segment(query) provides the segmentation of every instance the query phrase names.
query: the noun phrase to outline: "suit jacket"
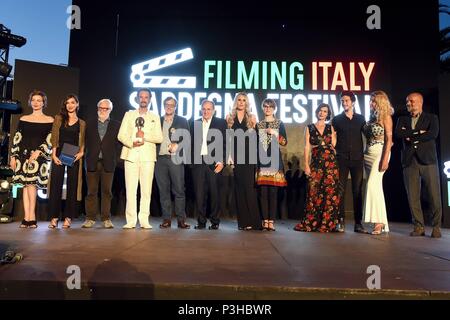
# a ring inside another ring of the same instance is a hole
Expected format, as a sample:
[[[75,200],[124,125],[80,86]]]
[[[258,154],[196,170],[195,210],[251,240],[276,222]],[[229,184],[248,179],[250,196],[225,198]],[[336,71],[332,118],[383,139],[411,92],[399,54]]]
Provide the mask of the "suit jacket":
[[[183,137],[176,137],[175,133],[177,129],[184,129],[188,131],[189,134],[189,127],[188,120],[183,117],[176,115],[175,114],[171,125],[169,129],[169,139],[171,143],[175,143],[179,144],[183,141]],[[189,151],[184,149],[183,154],[183,158],[185,163],[187,162],[187,158],[186,157],[189,153]],[[161,129],[163,128],[164,119],[163,115],[160,119]],[[157,155],[159,155],[161,144],[157,144]]]
[[[108,125],[106,133],[101,141],[98,129],[98,119],[87,120],[86,131],[86,140],[85,144],[86,148],[85,154],[86,168],[87,171],[97,171],[97,162],[99,159],[100,150],[102,153],[103,164],[105,172],[114,172],[116,167],[117,161],[119,157],[121,144],[119,142],[117,138],[120,127],[120,123],[118,121],[110,119]]]
[[[144,132],[144,145],[137,147],[133,147],[133,142],[135,138],[137,131],[135,124],[136,119],[141,116],[140,115],[138,110],[132,110],[127,112],[126,111],[119,130],[118,137],[119,141],[123,144],[121,155],[121,159],[126,161],[135,162],[139,161],[143,162],[156,161],[156,144],[161,143],[163,139],[160,121],[159,117],[155,114],[149,111],[143,117],[145,121],[142,131]]]
[[[403,147],[401,153],[401,162],[403,167],[409,166],[414,156],[416,156],[420,163],[425,164],[432,164],[437,163],[437,157],[435,141],[439,132],[439,125],[437,116],[433,114],[422,112],[414,129],[411,126],[411,115],[402,116],[398,119],[395,130],[396,137],[401,138],[403,142]],[[420,133],[421,130],[427,131],[424,133]],[[409,141],[405,139],[409,137]]]
[[[226,134],[227,124],[225,120],[214,116],[211,119],[210,126],[208,132],[207,142],[208,156],[214,157],[219,156],[216,151],[217,150],[217,144],[220,143],[220,148],[222,148],[220,158],[215,160],[219,160],[221,161],[216,161],[211,166],[211,168],[214,168],[216,162],[222,162],[225,166],[226,162]],[[199,159],[201,162],[201,149],[203,137],[203,133],[202,122],[203,118],[195,120],[193,124],[190,129],[191,133],[191,146],[192,164],[199,164]],[[211,129],[215,129],[220,131],[222,136],[220,137],[213,137],[216,139],[222,139],[217,142],[213,139]],[[213,150],[214,147],[216,150]]]

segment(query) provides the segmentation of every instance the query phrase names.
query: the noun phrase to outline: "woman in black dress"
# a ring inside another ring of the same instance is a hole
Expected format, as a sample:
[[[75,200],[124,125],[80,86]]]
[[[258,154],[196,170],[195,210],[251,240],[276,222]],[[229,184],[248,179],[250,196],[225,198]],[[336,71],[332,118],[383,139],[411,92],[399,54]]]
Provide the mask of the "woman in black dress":
[[[31,114],[22,116],[19,121],[17,129],[14,135],[11,153],[10,166],[14,172],[13,183],[23,187],[23,195],[24,217],[20,226],[22,228],[37,228],[35,207],[36,209],[36,203],[37,189],[43,189],[47,188],[49,173],[49,163],[51,155],[51,145],[50,141],[53,118],[44,114],[43,110],[47,105],[47,97],[45,93],[41,91],[35,90],[30,93],[28,101],[28,106],[33,109]]]
[[[239,230],[244,230],[261,229],[261,219],[257,202],[257,194],[255,186],[256,156],[257,151],[256,146],[256,133],[255,129],[256,121],[256,117],[251,112],[248,97],[246,93],[240,92],[235,97],[231,113],[226,118],[228,126],[232,131],[232,139],[234,139],[234,146],[230,160],[234,167],[234,189],[236,202],[238,226]]]
[[[339,220],[339,213],[340,195],[339,172],[336,157],[336,153],[334,147],[336,143],[336,135],[332,125],[324,123],[331,119],[331,110],[328,104],[321,104],[316,110],[317,123],[308,125],[305,131],[305,173],[308,179],[307,193],[305,211],[305,216],[302,221],[295,226],[295,231],[306,231],[331,232],[335,231]],[[311,164],[310,161],[310,151],[311,153]]]
[[[76,200],[81,201],[82,165],[80,159],[84,156],[85,134],[86,123],[81,119],[77,117],[77,113],[79,109],[79,101],[77,96],[73,95],[68,95],[65,99],[59,115],[55,116],[55,120],[52,129],[52,136],[51,140],[53,149],[52,158],[53,162],[51,172],[51,179],[49,197],[49,210],[52,218],[48,228],[53,229],[57,227],[61,209],[61,200],[65,169],[67,168],[66,193],[66,201],[63,228],[70,228],[72,219],[76,212]],[[78,152],[75,156],[75,160],[72,166],[67,166],[63,164],[59,158],[63,147],[65,143],[78,147]]]

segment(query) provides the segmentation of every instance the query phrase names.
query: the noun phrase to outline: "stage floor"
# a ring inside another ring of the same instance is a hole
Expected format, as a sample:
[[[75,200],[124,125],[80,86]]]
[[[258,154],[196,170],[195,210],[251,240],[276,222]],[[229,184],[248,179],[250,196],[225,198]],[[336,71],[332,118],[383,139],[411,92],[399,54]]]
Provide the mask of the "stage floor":
[[[0,251],[11,249],[24,254],[24,260],[12,265],[0,266],[0,299],[227,299],[422,299],[450,299],[450,229],[442,229],[443,238],[433,239],[429,237],[431,230],[427,227],[427,237],[410,238],[411,224],[390,223],[391,231],[388,235],[373,236],[353,233],[353,226],[348,222],[346,232],[342,234],[301,233],[293,230],[296,221],[288,220],[276,222],[276,232],[260,231],[238,231],[236,221],[227,220],[220,224],[220,230],[181,230],[172,225],[172,229],[158,229],[161,219],[151,218],[152,230],[123,230],[124,219],[114,219],[115,229],[101,229],[99,221],[92,229],[81,229],[81,221],[75,221],[69,230],[47,228],[48,222],[40,221],[38,229],[18,229],[19,223],[0,224]],[[367,288],[368,273],[367,268],[372,265],[380,266],[381,276],[381,290],[371,290]],[[81,273],[81,289],[68,290],[66,283],[68,278],[70,283],[75,283],[66,270],[71,265],[79,266]],[[190,218],[189,223],[193,226],[196,222]]]

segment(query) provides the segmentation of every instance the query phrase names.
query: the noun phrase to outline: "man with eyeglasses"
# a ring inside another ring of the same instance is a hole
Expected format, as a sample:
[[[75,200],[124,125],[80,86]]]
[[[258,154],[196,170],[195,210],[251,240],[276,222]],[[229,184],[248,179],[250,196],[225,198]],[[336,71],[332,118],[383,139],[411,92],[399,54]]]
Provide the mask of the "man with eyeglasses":
[[[101,99],[97,105],[97,117],[87,121],[86,132],[85,152],[87,187],[88,189],[85,201],[86,219],[81,228],[92,228],[95,223],[99,208],[98,203],[98,186],[101,185],[101,218],[104,228],[110,229],[114,227],[111,220],[111,213],[110,213],[112,194],[112,184],[115,170],[121,147],[117,137],[120,127],[120,122],[110,119],[110,114],[114,104],[108,99]]]
[[[171,193],[174,195],[174,207],[178,223],[178,228],[185,229],[189,229],[190,225],[185,222],[186,218],[185,206],[186,202],[185,197],[184,164],[186,163],[186,150],[183,150],[183,154],[179,154],[175,155],[182,140],[184,135],[189,135],[189,128],[187,120],[175,113],[177,106],[177,100],[172,97],[168,97],[163,101],[165,113],[160,119],[163,137],[162,143],[157,145],[157,161],[155,167],[155,175],[160,195],[163,221],[159,228],[163,229],[171,227],[172,206]]]

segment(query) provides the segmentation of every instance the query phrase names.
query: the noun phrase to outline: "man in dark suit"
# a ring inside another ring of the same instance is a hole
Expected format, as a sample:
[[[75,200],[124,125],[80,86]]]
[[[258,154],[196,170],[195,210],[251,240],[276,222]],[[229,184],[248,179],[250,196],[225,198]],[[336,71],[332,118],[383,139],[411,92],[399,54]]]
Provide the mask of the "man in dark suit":
[[[207,214],[207,196],[210,195],[210,213],[209,218],[211,222],[209,229],[218,230],[220,222],[219,215],[219,194],[218,190],[219,180],[218,176],[221,172],[225,163],[226,137],[226,129],[227,125],[225,120],[214,116],[215,110],[214,102],[209,100],[204,100],[202,103],[202,118],[195,121],[191,127],[193,167],[192,171],[195,188],[195,194],[198,213],[198,224],[194,227],[197,229],[202,229],[206,228]]]
[[[85,151],[86,171],[88,193],[85,200],[86,220],[82,226],[84,228],[92,228],[95,222],[98,211],[98,186],[100,181],[101,187],[101,217],[104,228],[113,228],[110,211],[112,195],[111,189],[115,170],[120,151],[120,144],[117,138],[120,127],[120,123],[109,118],[113,105],[109,99],[101,99],[97,105],[97,113],[98,117],[87,122],[86,131],[86,147]]]
[[[409,234],[412,236],[425,236],[424,219],[420,200],[421,192],[421,185],[426,189],[428,198],[431,206],[433,230],[430,237],[439,238],[442,236],[440,231],[442,212],[439,175],[435,141],[438,135],[439,129],[438,119],[436,115],[423,112],[423,96],[419,93],[410,93],[406,99],[409,115],[401,116],[398,120],[395,130],[395,135],[403,140],[403,148],[401,154],[401,161],[403,168],[403,175],[414,226],[414,230]]]
[[[184,171],[184,161],[180,163],[176,160],[186,160],[182,158],[187,154],[186,149],[184,152],[180,159],[175,159],[175,153],[178,149],[179,144],[183,138],[183,134],[189,134],[189,127],[186,119],[175,114],[177,103],[176,98],[168,97],[163,102],[165,111],[165,115],[161,117],[161,125],[163,137],[163,142],[157,145],[157,159],[155,167],[155,175],[160,195],[160,199],[162,210],[163,222],[159,228],[171,228],[171,223],[172,209],[171,190],[174,196],[175,211],[178,222],[178,228],[185,229],[189,229],[190,225],[185,222],[186,218],[186,213],[185,209],[186,205]]]

